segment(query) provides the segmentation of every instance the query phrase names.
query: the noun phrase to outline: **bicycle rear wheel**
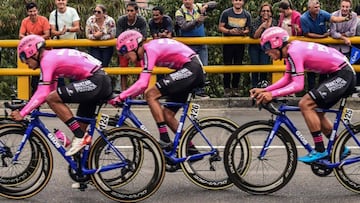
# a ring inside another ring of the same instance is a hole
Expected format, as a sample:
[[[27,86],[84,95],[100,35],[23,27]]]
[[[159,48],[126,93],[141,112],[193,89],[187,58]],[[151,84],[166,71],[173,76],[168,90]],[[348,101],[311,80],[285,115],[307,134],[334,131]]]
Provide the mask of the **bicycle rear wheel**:
[[[161,149],[158,145],[155,139],[140,129],[127,127],[121,127],[119,128],[112,128],[107,134],[106,138],[116,150],[110,147],[102,138],[97,139],[91,149],[89,157],[89,168],[95,169],[96,168],[112,165],[116,165],[120,166],[112,170],[97,173],[91,176],[92,180],[99,191],[110,199],[123,202],[134,202],[143,200],[149,197],[158,190],[165,176],[165,160]],[[125,160],[122,160],[118,154],[119,151]],[[121,164],[125,164],[125,166],[120,167]]]
[[[53,168],[53,158],[49,147],[45,140],[38,132],[34,130],[25,145],[21,152],[18,160],[16,163],[12,162],[13,155],[17,152],[18,146],[22,139],[26,129],[22,125],[16,124],[6,124],[0,126],[0,141],[3,146],[1,147],[2,163],[0,167],[0,181],[1,189],[0,196],[1,196],[11,199],[23,199],[31,197],[40,192],[46,185],[50,179]],[[4,152],[3,149],[7,149]]]
[[[334,145],[332,155],[331,157],[332,163],[338,163],[345,160],[354,159],[359,159],[360,155],[360,148],[359,144],[360,138],[360,123],[355,124],[353,130],[355,134],[355,140],[346,129],[341,132]],[[338,181],[347,189],[351,191],[356,193],[360,193],[360,160],[355,162],[348,165],[343,165],[337,168],[334,168],[334,173]],[[344,154],[345,147],[349,149],[349,153]]]
[[[181,163],[182,170],[186,177],[195,184],[205,189],[216,190],[225,189],[231,187],[232,183],[229,179],[224,168],[223,158],[224,156],[224,150],[226,141],[239,125],[228,119],[219,117],[207,117],[202,119],[198,122],[201,130],[204,135],[204,138],[201,134],[193,125],[188,128],[183,135],[179,146],[180,152],[178,157],[185,157],[195,154],[190,154],[189,149],[193,144],[199,153],[210,153],[211,149],[211,146],[215,148],[216,152],[212,154],[204,156],[201,160],[187,161]]]
[[[234,132],[228,140],[226,144],[224,161],[226,171],[232,181],[237,187],[246,192],[253,194],[266,194],[274,192],[285,186],[291,179],[296,169],[297,163],[297,153],[296,146],[293,140],[285,129],[280,127],[278,131],[274,135],[273,140],[264,157],[260,159],[260,153],[263,148],[264,142],[269,136],[272,129],[272,122],[266,121],[255,121],[243,125]]]

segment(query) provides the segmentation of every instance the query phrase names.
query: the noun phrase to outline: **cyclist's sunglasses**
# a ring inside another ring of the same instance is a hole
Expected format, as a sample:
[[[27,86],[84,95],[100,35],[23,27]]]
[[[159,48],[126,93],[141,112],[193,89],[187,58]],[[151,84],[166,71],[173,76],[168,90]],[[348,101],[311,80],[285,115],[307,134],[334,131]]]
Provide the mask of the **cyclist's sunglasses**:
[[[263,51],[267,51],[271,49],[272,49],[271,46],[270,42],[266,42],[265,44],[261,46],[261,48]]]
[[[25,63],[27,58],[25,52],[21,52],[19,55],[19,57],[22,63]]]
[[[128,53],[128,49],[127,49],[126,45],[124,45],[118,50],[118,54],[123,56],[124,55],[127,53]]]

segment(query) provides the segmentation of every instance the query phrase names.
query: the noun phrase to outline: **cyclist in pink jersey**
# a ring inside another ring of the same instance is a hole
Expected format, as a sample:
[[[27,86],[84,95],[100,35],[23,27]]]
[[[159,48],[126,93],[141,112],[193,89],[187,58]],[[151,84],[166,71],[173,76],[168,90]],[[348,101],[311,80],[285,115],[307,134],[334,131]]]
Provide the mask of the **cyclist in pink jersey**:
[[[140,61],[143,68],[138,80],[130,87],[114,99],[108,102],[114,105],[118,102],[124,101],[127,97],[139,95],[145,91],[145,98],[150,108],[159,130],[160,136],[159,144],[166,150],[171,149],[172,142],[169,137],[166,125],[175,133],[178,126],[178,122],[175,117],[178,108],[173,108],[161,107],[158,99],[163,96],[166,96],[168,101],[181,102],[185,102],[190,91],[195,88],[204,86],[205,78],[203,67],[198,55],[191,49],[187,46],[175,40],[167,38],[155,39],[145,44],[143,36],[138,32],[134,30],[129,30],[120,34],[117,40],[116,48],[119,54],[134,62]],[[167,75],[156,83],[153,87],[148,87],[150,79],[154,66],[167,67],[176,70],[172,73]],[[189,154],[193,154],[197,152],[195,146],[190,146]]]
[[[343,97],[349,96],[355,88],[356,81],[355,72],[346,57],[335,49],[319,44],[311,42],[294,41],[288,42],[289,36],[284,29],[277,27],[267,29],[262,35],[260,43],[265,52],[274,60],[279,60],[284,59],[286,63],[286,70],[284,76],[277,82],[265,88],[255,88],[250,90],[250,96],[256,99],[257,103],[267,103],[274,97],[284,96],[304,90],[304,72],[306,71],[327,74],[331,77],[323,82],[303,96],[299,102],[299,106],[305,121],[313,137],[315,145],[315,151],[303,157],[299,157],[299,161],[310,163],[328,156],[322,138],[322,133],[329,138],[333,124],[326,118],[325,113],[317,113],[314,108],[330,108],[335,104]],[[350,151],[347,147],[343,151]]]
[[[40,81],[36,91],[27,104],[21,111],[15,110],[10,114],[14,120],[20,121],[33,110],[45,102],[47,102],[50,107],[65,124],[71,129],[75,136],[72,142],[71,148],[66,153],[67,157],[73,155],[79,151],[90,141],[84,133],[87,125],[76,121],[70,109],[65,103],[79,103],[77,115],[83,117],[93,117],[96,107],[98,101],[103,100],[107,100],[112,94],[111,78],[102,70],[101,62],[86,53],[73,49],[61,49],[45,50],[45,40],[37,35],[29,35],[20,40],[18,47],[18,55],[22,62],[27,64],[29,68],[34,70],[40,67]],[[57,77],[65,77],[75,81],[65,86],[57,87]]]

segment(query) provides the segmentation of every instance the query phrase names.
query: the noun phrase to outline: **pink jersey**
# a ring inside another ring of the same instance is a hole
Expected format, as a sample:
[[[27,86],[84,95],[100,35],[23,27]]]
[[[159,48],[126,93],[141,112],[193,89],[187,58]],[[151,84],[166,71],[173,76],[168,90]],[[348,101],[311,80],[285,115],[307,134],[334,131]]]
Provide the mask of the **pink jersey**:
[[[57,85],[56,79],[59,77],[63,77],[68,78],[75,80],[80,80],[85,79],[91,76],[93,71],[101,67],[101,62],[90,55],[86,53],[79,51],[75,49],[54,49],[52,50],[46,50],[43,52],[43,56],[40,63],[40,81],[36,91],[30,100],[24,108],[20,112],[21,116],[24,116],[28,114],[34,109],[38,107],[45,102],[46,97],[52,91],[56,89]]]
[[[130,96],[136,96],[144,92],[148,86],[150,79],[151,73],[155,66],[166,67],[177,70],[182,68],[184,64],[191,61],[191,56],[196,54],[192,49],[178,41],[172,39],[166,38],[152,40],[144,45],[145,52],[144,57],[141,63],[143,70],[138,79],[131,87],[124,91],[120,95],[120,99],[123,100]]]
[[[333,73],[341,69],[345,64],[351,66],[346,57],[335,49],[327,46],[316,43],[311,42],[295,41],[292,41],[288,49],[288,56],[285,60],[286,64],[286,71],[283,77],[278,81],[272,85],[266,88],[266,90],[271,92],[273,97],[285,96],[294,93],[302,91],[304,88],[305,81],[304,80],[304,75],[305,71],[318,73],[323,74],[328,74]]]

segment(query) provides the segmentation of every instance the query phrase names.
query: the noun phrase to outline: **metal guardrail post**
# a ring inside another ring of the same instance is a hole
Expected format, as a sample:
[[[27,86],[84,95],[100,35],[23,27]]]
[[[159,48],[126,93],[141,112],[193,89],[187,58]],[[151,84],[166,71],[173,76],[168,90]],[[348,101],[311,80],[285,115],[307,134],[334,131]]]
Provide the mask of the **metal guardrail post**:
[[[26,100],[30,98],[31,87],[30,82],[30,76],[18,76],[17,79],[17,84],[18,98]],[[19,57],[17,61],[18,69],[28,69],[28,66],[20,61]]]

